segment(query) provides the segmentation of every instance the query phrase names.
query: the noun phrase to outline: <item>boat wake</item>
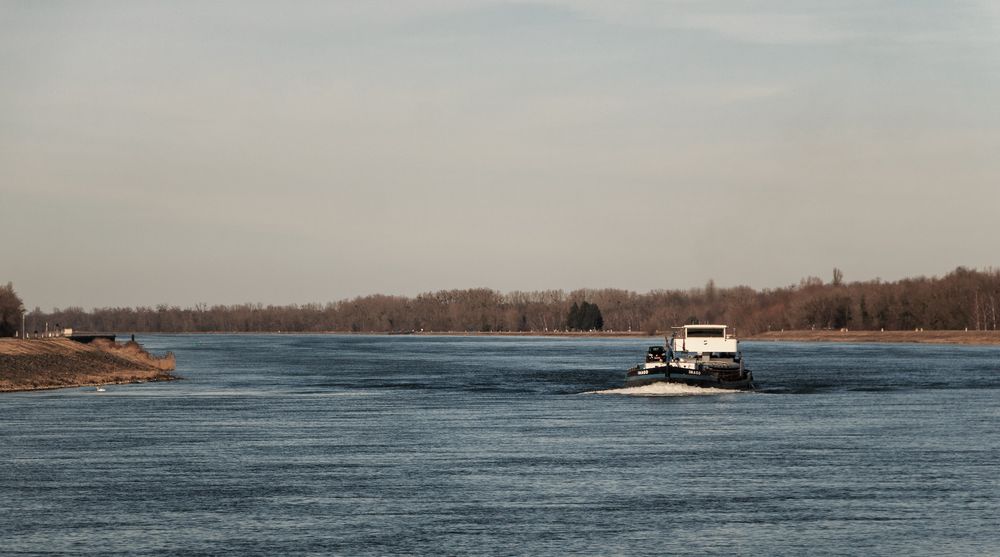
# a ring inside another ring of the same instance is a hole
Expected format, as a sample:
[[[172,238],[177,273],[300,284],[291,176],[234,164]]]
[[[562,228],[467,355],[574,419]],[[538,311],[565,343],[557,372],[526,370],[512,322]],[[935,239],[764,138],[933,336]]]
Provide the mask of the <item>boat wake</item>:
[[[623,395],[630,396],[685,396],[708,395],[737,394],[743,391],[705,387],[699,387],[676,383],[664,383],[660,382],[642,386],[632,387],[627,387],[586,392],[585,394]]]

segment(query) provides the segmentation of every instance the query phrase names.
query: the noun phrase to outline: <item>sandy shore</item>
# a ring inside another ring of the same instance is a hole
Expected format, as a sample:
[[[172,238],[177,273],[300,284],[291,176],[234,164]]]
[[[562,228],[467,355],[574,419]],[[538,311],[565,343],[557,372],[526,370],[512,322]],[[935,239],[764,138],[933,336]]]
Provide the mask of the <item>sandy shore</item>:
[[[913,331],[852,331],[818,330],[804,330],[802,331],[772,331],[743,338],[743,340],[768,341],[844,342],[853,343],[881,342],[886,343],[921,343],[977,345],[1000,345],[1000,331],[943,331],[939,330]]]
[[[174,380],[178,378],[168,372],[174,369],[175,363],[172,353],[160,359],[151,355],[135,342],[120,344],[104,341],[96,341],[90,344],[83,344],[61,338],[29,340],[0,339],[0,392],[37,390],[95,385]]]

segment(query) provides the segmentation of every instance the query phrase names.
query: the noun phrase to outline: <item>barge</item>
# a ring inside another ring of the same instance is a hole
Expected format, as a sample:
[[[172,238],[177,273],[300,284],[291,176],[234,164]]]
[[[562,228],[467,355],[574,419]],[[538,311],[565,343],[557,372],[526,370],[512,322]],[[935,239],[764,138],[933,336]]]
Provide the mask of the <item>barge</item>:
[[[728,334],[727,325],[689,325],[682,327],[677,327],[664,346],[649,346],[644,362],[628,369],[625,387],[642,386],[657,383],[676,383],[694,386],[738,390],[751,390],[755,388],[752,372],[745,367],[737,338]]]

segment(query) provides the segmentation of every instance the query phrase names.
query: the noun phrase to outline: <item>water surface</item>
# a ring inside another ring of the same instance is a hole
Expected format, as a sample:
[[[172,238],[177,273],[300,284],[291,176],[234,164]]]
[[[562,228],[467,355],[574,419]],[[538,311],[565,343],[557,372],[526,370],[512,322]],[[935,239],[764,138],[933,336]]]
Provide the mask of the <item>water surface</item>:
[[[0,554],[345,554],[659,554],[880,555],[999,554],[1000,348],[862,344],[742,343],[761,392],[711,395],[672,386],[629,394],[620,390],[625,372],[656,339],[594,339],[372,336],[162,336],[140,337],[152,351],[174,350],[183,381],[153,384],[9,394],[0,398]]]

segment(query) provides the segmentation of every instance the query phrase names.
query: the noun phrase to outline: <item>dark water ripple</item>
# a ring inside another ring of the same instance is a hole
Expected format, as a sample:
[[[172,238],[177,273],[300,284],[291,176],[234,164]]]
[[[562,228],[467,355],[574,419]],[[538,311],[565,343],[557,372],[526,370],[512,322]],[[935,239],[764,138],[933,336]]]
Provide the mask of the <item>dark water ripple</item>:
[[[761,393],[654,397],[588,393],[620,387],[624,369],[642,355],[650,340],[295,336],[154,336],[144,339],[153,350],[175,350],[184,382],[113,387],[106,393],[77,389],[0,396],[0,554],[69,554],[131,555],[216,554],[292,555],[477,554],[885,555],[1000,554],[1000,481],[1000,349],[992,347],[745,343],[744,350],[762,387]]]

